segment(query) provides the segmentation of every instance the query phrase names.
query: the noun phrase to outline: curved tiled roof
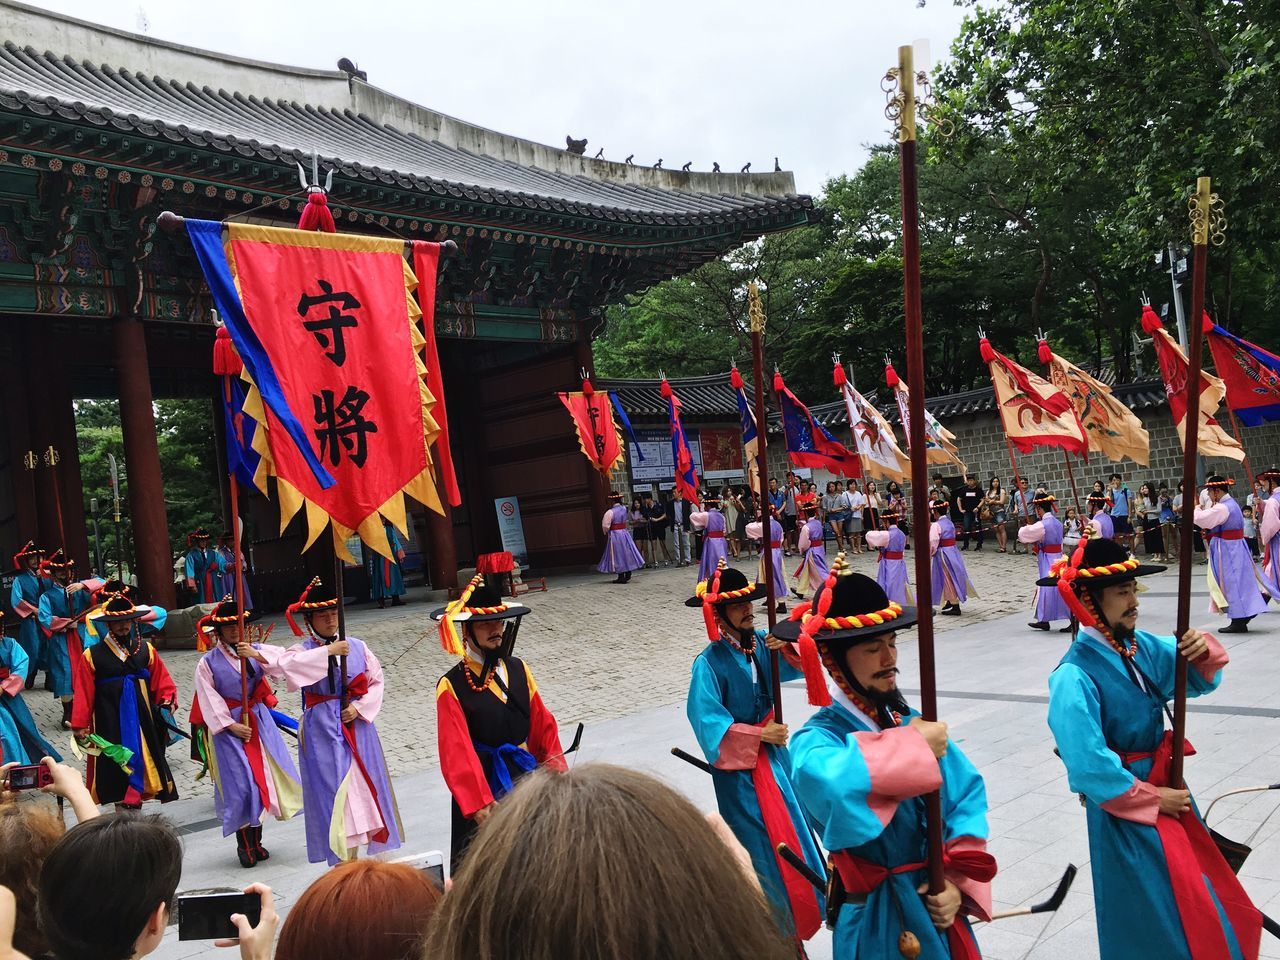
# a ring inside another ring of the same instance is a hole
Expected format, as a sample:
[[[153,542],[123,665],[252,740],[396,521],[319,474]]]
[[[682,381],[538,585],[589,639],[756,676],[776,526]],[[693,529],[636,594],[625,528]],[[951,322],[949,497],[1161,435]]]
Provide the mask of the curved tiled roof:
[[[166,54],[171,69],[190,67],[225,67],[226,82],[260,90],[243,93],[110,64],[6,41],[0,51],[0,109],[82,123],[165,142],[210,149],[239,158],[292,163],[319,148],[324,162],[347,177],[448,197],[619,222],[676,226],[734,224],[773,215],[814,210],[812,198],[795,194],[790,174],[718,175],[655,171],[577,157],[549,147],[496,134],[438,114],[343,75],[238,61],[70,21],[81,31],[109,33],[116,52],[137,50],[136,62],[145,65]],[[284,90],[314,92],[319,105],[260,95],[277,72]],[[521,161],[484,153],[486,144]],[[438,132],[437,138],[421,135],[415,128]],[[284,85],[299,78],[312,86]],[[1,7],[32,11],[7,1]]]

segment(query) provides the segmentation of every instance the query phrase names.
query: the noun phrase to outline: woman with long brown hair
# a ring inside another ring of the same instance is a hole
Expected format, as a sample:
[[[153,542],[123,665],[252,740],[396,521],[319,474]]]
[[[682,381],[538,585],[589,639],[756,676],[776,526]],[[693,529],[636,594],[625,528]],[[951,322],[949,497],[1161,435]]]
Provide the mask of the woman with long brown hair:
[[[465,862],[429,927],[422,956],[426,960],[696,960],[709,956],[731,960],[793,960],[796,950],[777,933],[760,888],[748,879],[748,871],[687,799],[651,776],[612,765],[592,763],[555,775],[538,771],[526,777],[478,832]]]

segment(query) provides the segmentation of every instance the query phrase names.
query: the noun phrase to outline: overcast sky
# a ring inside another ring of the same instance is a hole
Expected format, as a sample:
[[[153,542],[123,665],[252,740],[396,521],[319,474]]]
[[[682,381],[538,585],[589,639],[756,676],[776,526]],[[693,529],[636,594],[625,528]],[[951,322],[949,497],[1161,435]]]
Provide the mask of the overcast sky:
[[[728,172],[750,160],[755,171],[771,170],[776,155],[803,192],[816,193],[828,177],[860,167],[867,144],[888,139],[879,79],[896,60],[897,45],[928,37],[935,59],[946,54],[964,14],[948,0],[932,0],[921,10],[914,0],[838,0],[786,2],[707,0],[656,3],[643,0],[454,0],[448,3],[404,0],[215,0],[27,0],[48,9],[133,32],[145,26],[152,37],[276,63],[331,69],[343,55],[357,62],[377,86],[440,111],[498,131],[562,147],[565,134],[589,138],[588,155],[602,145],[611,160],[635,153],[635,162],[679,168],[686,160],[707,171],[715,160]]]

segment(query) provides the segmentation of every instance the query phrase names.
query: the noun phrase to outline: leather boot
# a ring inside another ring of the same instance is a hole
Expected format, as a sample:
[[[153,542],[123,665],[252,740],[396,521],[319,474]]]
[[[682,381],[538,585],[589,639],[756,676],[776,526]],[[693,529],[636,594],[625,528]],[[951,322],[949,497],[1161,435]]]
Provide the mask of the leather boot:
[[[73,701],[64,701],[62,704],[63,711],[62,722],[63,729],[71,729],[71,716],[73,705]]]
[[[1232,618],[1228,626],[1221,628],[1220,633],[1248,633],[1248,623],[1251,618]]]
[[[249,868],[255,866],[256,858],[254,850],[254,843],[250,833],[253,828],[246,827],[236,830],[237,854],[242,867]]]
[[[253,851],[257,861],[264,861],[269,859],[269,853],[262,844],[262,837],[263,827],[260,825],[255,827],[249,828],[252,832],[253,846]]]

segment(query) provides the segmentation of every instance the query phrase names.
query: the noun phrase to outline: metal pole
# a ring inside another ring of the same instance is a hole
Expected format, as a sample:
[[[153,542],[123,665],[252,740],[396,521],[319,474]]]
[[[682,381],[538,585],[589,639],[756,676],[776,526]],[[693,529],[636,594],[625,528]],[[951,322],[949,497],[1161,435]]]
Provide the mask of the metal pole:
[[[1177,249],[1171,240],[1168,245],[1169,263],[1169,270],[1171,279],[1172,295],[1176,318],[1179,344],[1185,353],[1188,347],[1186,321],[1182,303],[1181,288],[1177,278]]]
[[[763,533],[761,562],[765,579],[768,629],[771,634],[776,624],[776,598],[779,585],[774,582],[772,518],[769,508],[767,450],[767,413],[765,405],[763,349],[763,336],[766,320],[756,284],[752,282],[748,288],[748,295],[753,361],[754,401],[758,450],[758,479],[757,502],[760,506]],[[775,722],[783,723],[779,652],[771,650],[772,692]]]
[[[905,338],[908,374],[910,420],[909,433],[913,511],[913,525],[918,532],[914,557],[917,592],[923,600],[917,607],[917,625],[920,666],[921,713],[927,721],[937,720],[936,670],[932,605],[931,560],[921,538],[930,526],[927,491],[928,477],[924,400],[925,394],[920,267],[915,80],[913,47],[901,46],[898,51],[898,80],[901,92],[899,143],[900,179],[902,196]],[[929,891],[935,895],[944,891],[943,854],[943,829],[940,792],[934,791],[925,796]]]

